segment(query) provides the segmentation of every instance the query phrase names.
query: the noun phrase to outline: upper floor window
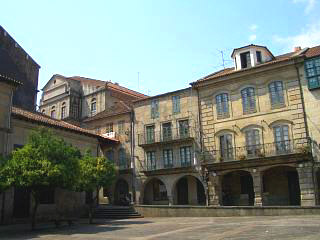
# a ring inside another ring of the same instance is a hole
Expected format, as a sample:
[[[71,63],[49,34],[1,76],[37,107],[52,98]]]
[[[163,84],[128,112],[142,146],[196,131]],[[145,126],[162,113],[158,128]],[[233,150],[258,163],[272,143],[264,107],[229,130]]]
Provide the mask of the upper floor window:
[[[166,149],[164,150],[163,151],[163,157],[164,163],[164,167],[172,167],[173,165],[173,153],[172,149]]]
[[[120,120],[119,122],[118,120],[118,134],[124,134],[124,129],[125,121],[124,120]]]
[[[171,122],[167,123],[164,123],[162,126],[162,136],[164,141],[171,140],[172,138],[172,133]]]
[[[153,143],[155,140],[155,126],[153,125],[151,126],[147,126],[146,129],[146,142],[149,143]]]
[[[191,146],[187,146],[185,147],[180,147],[180,154],[181,166],[190,166],[191,164]]]
[[[260,147],[261,149],[260,143],[260,139],[259,130],[257,129],[250,129],[245,132],[246,144],[247,155],[250,157],[254,156],[258,156],[259,155]]]
[[[119,154],[118,152],[119,160],[119,168],[122,169],[126,168],[127,167],[126,154],[124,149],[122,148],[120,149],[119,150]]]
[[[56,114],[55,107],[54,105],[51,109],[51,118],[56,118]]]
[[[159,116],[159,100],[157,99],[153,99],[151,103],[151,118],[158,118]]]
[[[233,158],[233,146],[232,135],[229,133],[225,133],[227,134],[224,134],[219,137],[220,147],[220,156],[224,162],[225,161],[232,160]]]
[[[241,68],[246,68],[251,67],[251,60],[250,53],[249,51],[247,52],[241,53],[240,56],[241,64]]]
[[[155,151],[149,151],[146,153],[147,157],[147,169],[150,170],[155,170],[156,168],[156,162]]]
[[[113,132],[113,123],[107,123],[106,126],[106,133],[110,133]]]
[[[172,99],[173,110],[173,114],[181,113],[180,112],[180,96],[173,96]]]
[[[284,99],[283,88],[283,83],[280,81],[276,81],[269,84],[269,88],[271,104],[272,108],[274,108],[281,107],[285,105]]]
[[[261,51],[256,51],[257,63],[262,63],[262,58]]]
[[[180,138],[190,137],[189,136],[189,121],[187,120],[180,120],[179,123],[179,134]]]
[[[289,129],[288,125],[280,125],[273,127],[275,143],[275,149],[277,153],[287,152],[290,151],[289,133]]]
[[[218,95],[217,94],[216,99],[217,117],[218,119],[225,118],[229,117],[229,102],[228,95],[227,93],[223,93]]]
[[[94,97],[91,101],[91,115],[95,115],[96,113],[96,100]]]
[[[243,113],[246,114],[252,113],[256,112],[256,103],[255,94],[255,90],[253,87],[249,87],[244,89],[241,91],[242,102],[243,106]]]
[[[61,112],[61,119],[64,119],[66,116],[66,103],[64,102],[62,103]]]
[[[320,86],[320,57],[315,58],[309,59],[305,61],[305,70],[308,81],[309,90],[310,89],[319,88]]]

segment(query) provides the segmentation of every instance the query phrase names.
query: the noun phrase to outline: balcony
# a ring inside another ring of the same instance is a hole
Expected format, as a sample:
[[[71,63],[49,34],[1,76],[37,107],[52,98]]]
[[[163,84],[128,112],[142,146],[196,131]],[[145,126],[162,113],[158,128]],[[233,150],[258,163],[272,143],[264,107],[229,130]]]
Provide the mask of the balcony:
[[[138,145],[142,147],[147,146],[149,146],[161,143],[166,144],[164,143],[169,143],[181,141],[188,141],[193,140],[196,136],[195,130],[190,127],[182,130],[181,130],[177,128],[171,129],[171,131],[166,131],[165,133],[162,131],[157,131],[150,133],[146,133],[138,134]]]
[[[257,145],[238,147],[227,148],[221,150],[207,151],[203,153],[202,162],[205,164],[226,162],[239,161],[243,161],[253,159],[257,159],[296,154],[302,154],[306,155],[311,154],[311,147],[310,142],[306,139],[297,139],[293,140],[269,143]]]
[[[174,160],[172,161],[174,162],[165,164],[165,162],[162,157],[161,159],[160,159],[148,164],[146,160],[145,161],[143,170],[147,172],[159,170],[165,170],[183,168],[187,168],[195,165],[192,158],[190,161],[181,161],[181,159]]]

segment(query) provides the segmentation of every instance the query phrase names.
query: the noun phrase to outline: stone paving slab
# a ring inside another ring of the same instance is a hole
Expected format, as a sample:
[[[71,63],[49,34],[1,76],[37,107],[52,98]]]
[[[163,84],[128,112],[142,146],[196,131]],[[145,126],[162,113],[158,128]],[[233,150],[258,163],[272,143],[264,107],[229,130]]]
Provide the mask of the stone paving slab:
[[[98,240],[102,239],[123,240],[160,240],[169,239],[180,240],[198,239],[204,240],[211,239],[218,240],[222,239],[233,240],[276,240],[280,239],[289,240],[320,240],[320,215],[308,215],[304,216],[272,216],[250,217],[235,217],[181,218],[148,218],[125,220],[100,221],[96,220],[96,224],[92,225],[87,224],[83,219],[72,226],[63,226],[57,229],[53,224],[39,224],[36,231],[30,231],[30,226],[24,224],[5,226],[0,226],[0,239],[19,239],[23,240],[28,239],[57,240],[67,239],[68,240]]]

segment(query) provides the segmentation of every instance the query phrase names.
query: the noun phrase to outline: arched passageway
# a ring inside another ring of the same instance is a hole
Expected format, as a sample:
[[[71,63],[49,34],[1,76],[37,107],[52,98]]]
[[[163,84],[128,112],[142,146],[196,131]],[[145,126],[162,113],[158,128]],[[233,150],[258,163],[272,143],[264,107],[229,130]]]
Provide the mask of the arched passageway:
[[[300,199],[300,193],[299,178],[297,170],[293,167],[285,166],[278,167],[274,167],[267,170],[263,174],[263,205],[269,206],[273,206],[277,205],[282,206],[293,205],[300,205],[301,200]]]
[[[119,179],[116,183],[115,187],[114,196],[114,204],[117,205],[127,205],[129,200],[130,203],[131,199],[131,195],[129,193],[129,186],[126,180],[122,179]]]
[[[145,185],[144,192],[144,197],[143,202],[144,204],[157,205],[168,205],[169,203],[167,194],[167,190],[165,184],[160,180],[156,178],[155,178],[151,180]]]
[[[185,176],[181,178],[177,181],[177,182],[174,189],[174,203],[180,205],[205,205],[206,201],[206,199],[205,190],[203,185],[200,180],[193,176]]]
[[[250,173],[246,171],[235,171],[227,174],[222,177],[222,205],[225,206],[254,206],[254,194],[253,181],[252,177]]]

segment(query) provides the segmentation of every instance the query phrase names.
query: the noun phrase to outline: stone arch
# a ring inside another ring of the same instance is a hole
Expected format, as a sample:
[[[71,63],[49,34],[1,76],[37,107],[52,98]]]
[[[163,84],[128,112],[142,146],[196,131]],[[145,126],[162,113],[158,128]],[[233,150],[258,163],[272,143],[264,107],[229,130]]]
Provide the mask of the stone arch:
[[[154,177],[147,179],[144,183],[142,188],[143,190],[142,196],[143,202],[143,204],[164,205],[168,205],[169,203],[168,195],[168,191],[166,183],[160,178],[162,177]]]
[[[231,171],[227,172],[221,176],[221,204],[224,206],[253,206],[254,204],[255,195],[254,191],[253,178],[250,172],[245,170],[237,170],[235,171]]]
[[[173,204],[182,205],[205,205],[206,201],[206,197],[205,184],[201,181],[200,177],[195,174],[185,174],[187,175],[180,176],[176,178],[172,185],[172,192],[171,192],[173,199]]]
[[[269,206],[280,205],[278,206],[296,205],[300,205],[301,203],[299,179],[298,171],[295,167],[287,165],[280,165],[265,169],[262,173],[262,201],[263,205]]]
[[[124,205],[128,204],[125,202],[129,200],[131,201],[133,199],[131,199],[132,197],[129,191],[130,187],[128,182],[127,180],[123,178],[119,178],[115,183],[113,198],[113,203],[116,205]]]

